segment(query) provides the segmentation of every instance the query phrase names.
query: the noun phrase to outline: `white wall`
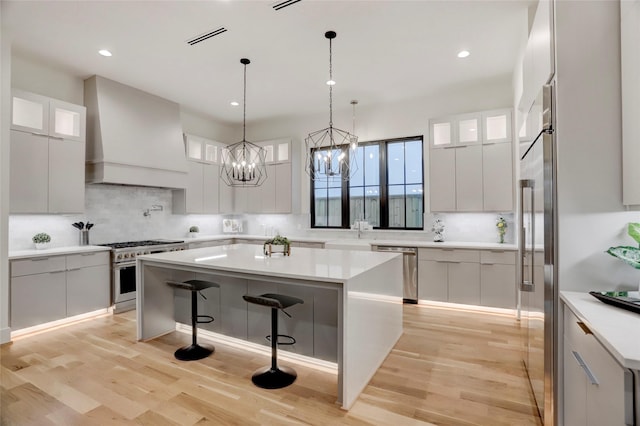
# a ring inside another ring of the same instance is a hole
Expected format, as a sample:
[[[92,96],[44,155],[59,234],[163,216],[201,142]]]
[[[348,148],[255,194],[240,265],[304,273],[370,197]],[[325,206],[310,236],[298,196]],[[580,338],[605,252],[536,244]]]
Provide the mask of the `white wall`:
[[[8,246],[8,224],[9,202],[9,166],[10,162],[9,155],[10,92],[11,86],[11,50],[10,43],[4,31],[0,31],[0,343],[10,342],[9,315],[9,289]],[[2,19],[2,3],[0,3],[0,23]]]
[[[638,212],[627,212],[622,204],[622,187],[621,116],[619,3],[614,1],[598,1],[586,2],[556,1],[556,46],[558,185],[559,286],[561,290],[586,291],[590,290],[638,287],[640,272],[603,252],[611,246],[636,244],[626,234],[626,223],[640,220]]]
[[[366,99],[358,99],[359,103],[356,109],[356,126],[355,133],[361,142],[400,137],[424,135],[425,164],[428,164],[429,119],[447,115],[499,108],[509,108],[513,103],[511,74],[502,77],[485,81],[477,81],[455,87],[444,87],[438,93],[426,94],[401,103],[391,103],[383,105],[369,105]],[[326,113],[311,116],[286,118],[261,122],[253,122],[247,126],[247,132],[256,140],[271,139],[281,137],[291,137],[299,156],[300,165],[297,172],[294,170],[293,176],[301,183],[299,197],[294,197],[294,201],[299,200],[299,206],[294,203],[294,211],[309,214],[309,179],[304,170],[304,139],[311,132],[328,127],[329,104],[327,100]],[[352,105],[339,106],[334,104],[334,127],[351,132],[352,128]],[[429,211],[428,196],[425,202],[425,211]],[[428,177],[428,166],[424,170]]]

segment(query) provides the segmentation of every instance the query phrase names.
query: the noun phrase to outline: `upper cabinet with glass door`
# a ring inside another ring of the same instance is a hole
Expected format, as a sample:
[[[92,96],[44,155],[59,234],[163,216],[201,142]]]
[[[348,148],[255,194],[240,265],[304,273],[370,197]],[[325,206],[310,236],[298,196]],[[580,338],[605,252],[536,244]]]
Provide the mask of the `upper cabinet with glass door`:
[[[86,110],[84,106],[69,103],[28,92],[14,89],[12,97],[12,106],[11,129],[67,140],[85,141]]]
[[[430,125],[430,141],[432,148],[442,148],[480,144],[482,133],[482,118],[480,113],[465,114],[452,116],[439,119],[431,120]]]
[[[486,111],[482,113],[483,133],[483,144],[494,143],[512,142],[512,115],[510,109],[502,109],[500,110]]]
[[[222,144],[199,136],[185,133],[184,136],[186,152],[188,160],[214,164],[219,164]]]
[[[290,152],[291,148],[289,139],[275,139],[277,140],[272,140],[256,142],[257,145],[265,149],[265,163],[277,163],[290,162]]]

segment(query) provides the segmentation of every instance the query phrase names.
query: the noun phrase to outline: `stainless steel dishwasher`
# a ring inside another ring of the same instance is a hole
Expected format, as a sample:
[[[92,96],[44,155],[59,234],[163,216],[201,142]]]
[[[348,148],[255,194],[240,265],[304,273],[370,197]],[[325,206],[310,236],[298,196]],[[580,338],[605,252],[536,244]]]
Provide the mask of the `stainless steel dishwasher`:
[[[376,251],[383,252],[403,253],[403,301],[406,303],[417,303],[418,299],[418,294],[417,285],[418,281],[417,258],[417,248],[397,246],[377,246]]]

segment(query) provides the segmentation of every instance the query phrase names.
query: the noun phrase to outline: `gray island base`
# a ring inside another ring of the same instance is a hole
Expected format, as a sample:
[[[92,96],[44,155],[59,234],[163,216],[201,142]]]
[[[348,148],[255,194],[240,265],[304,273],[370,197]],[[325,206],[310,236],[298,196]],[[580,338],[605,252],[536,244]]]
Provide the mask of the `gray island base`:
[[[137,336],[140,341],[149,340],[176,330],[176,322],[189,323],[188,296],[168,286],[165,282],[193,279],[209,280],[219,284],[220,288],[205,290],[205,299],[199,301],[198,314],[214,316],[215,322],[202,327],[222,335],[255,343],[266,344],[264,337],[269,334],[269,310],[244,302],[243,294],[281,293],[301,298],[304,302],[287,310],[293,317],[280,323],[280,333],[294,336],[297,341],[295,347],[281,348],[326,362],[338,363],[338,402],[345,410],[350,408],[402,334],[402,256],[398,254],[360,251],[294,248],[290,256],[275,255],[266,258],[260,246],[240,244],[229,246],[211,247],[141,256],[137,257]]]

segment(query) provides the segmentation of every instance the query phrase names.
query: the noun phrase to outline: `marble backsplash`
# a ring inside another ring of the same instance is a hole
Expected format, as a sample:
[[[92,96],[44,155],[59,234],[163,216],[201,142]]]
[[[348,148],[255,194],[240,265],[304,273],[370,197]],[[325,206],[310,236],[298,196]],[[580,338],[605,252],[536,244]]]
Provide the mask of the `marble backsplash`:
[[[168,189],[100,184],[85,186],[85,214],[67,214],[11,215],[9,219],[9,250],[33,249],[32,236],[40,232],[47,232],[52,238],[51,247],[74,246],[79,243],[79,231],[70,225],[75,222],[90,222],[95,224],[90,233],[90,244],[164,238],[187,238],[189,226],[196,225],[200,228],[200,235],[222,234],[222,220],[227,217],[242,220],[244,234],[272,236],[278,233],[287,236],[317,237],[323,239],[357,238],[357,231],[343,230],[310,229],[308,214],[236,215],[180,215],[172,213],[172,191]],[[361,238],[371,239],[418,240],[432,241],[434,233],[430,230],[434,219],[439,218],[445,222],[445,241],[488,242],[499,242],[496,226],[497,213],[453,213],[447,214],[425,215],[425,231],[399,231],[381,230],[363,231]],[[504,214],[508,224],[505,242],[514,243],[514,214]],[[149,215],[144,214],[149,209]]]

